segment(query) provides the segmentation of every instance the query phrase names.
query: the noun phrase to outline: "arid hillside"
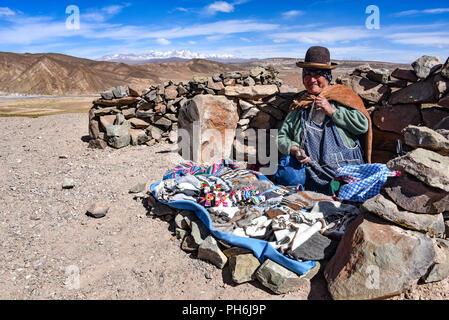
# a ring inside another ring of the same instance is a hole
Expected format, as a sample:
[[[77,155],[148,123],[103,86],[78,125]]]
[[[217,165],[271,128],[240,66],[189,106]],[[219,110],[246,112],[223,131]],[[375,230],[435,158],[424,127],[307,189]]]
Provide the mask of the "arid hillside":
[[[143,89],[154,83],[159,83],[169,79],[177,81],[188,80],[194,75],[200,75],[233,70],[235,67],[221,63],[197,59],[181,63],[158,63],[133,66],[121,63],[106,62],[96,61],[58,54],[21,54],[0,52],[0,92],[47,95],[64,95],[97,94],[109,88],[120,85],[131,85],[137,90]]]

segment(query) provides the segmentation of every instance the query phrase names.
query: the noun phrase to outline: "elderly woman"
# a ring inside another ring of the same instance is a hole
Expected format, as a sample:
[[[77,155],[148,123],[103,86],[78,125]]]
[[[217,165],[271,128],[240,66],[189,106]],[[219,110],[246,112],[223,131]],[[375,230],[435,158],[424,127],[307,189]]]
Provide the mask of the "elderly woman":
[[[371,120],[360,97],[349,88],[341,85],[330,85],[332,78],[332,71],[338,65],[330,62],[330,54],[328,49],[323,47],[311,47],[307,53],[304,62],[298,62],[297,66],[303,68],[303,80],[306,90],[298,95],[278,135],[278,144],[280,152],[284,155],[281,159],[278,170],[274,178],[278,184],[292,186],[303,185],[308,190],[324,193],[330,193],[329,184],[336,175],[336,170],[345,165],[360,165],[371,161],[371,145],[372,139]],[[358,138],[363,135],[366,135],[365,143],[365,158]]]

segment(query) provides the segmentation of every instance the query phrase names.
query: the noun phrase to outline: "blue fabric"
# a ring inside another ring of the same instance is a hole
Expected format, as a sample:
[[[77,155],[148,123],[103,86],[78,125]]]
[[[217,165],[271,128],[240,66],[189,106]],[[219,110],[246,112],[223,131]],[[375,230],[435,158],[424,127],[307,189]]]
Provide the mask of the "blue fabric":
[[[283,155],[280,160],[277,171],[273,178],[273,182],[278,185],[287,186],[292,186],[296,187],[299,185],[304,186],[306,181],[306,173],[305,166],[298,161],[295,157]]]
[[[357,145],[355,148],[348,148],[344,143],[335,124],[330,117],[326,115],[322,124],[316,124],[310,117],[312,108],[302,111],[301,127],[304,131],[305,141],[304,148],[307,154],[311,159],[311,163],[307,165],[306,169],[307,175],[305,186],[307,190],[328,194],[330,190],[330,183],[335,177],[337,173],[337,169],[345,165],[360,165],[364,164],[363,157],[359,141],[356,141]]]
[[[382,187],[386,182],[389,176],[390,176],[394,173],[389,170],[385,164],[365,164],[367,165],[353,166],[344,166],[338,170],[337,178],[343,178],[343,180],[353,180],[354,182],[344,185],[340,189],[338,197],[343,200],[362,203],[374,197],[379,194]]]
[[[182,210],[194,211],[197,216],[209,230],[212,235],[216,238],[224,241],[234,246],[250,249],[262,264],[265,260],[269,259],[300,275],[306,274],[310,270],[317,266],[315,261],[300,262],[286,257],[273,248],[268,242],[261,240],[250,238],[240,237],[217,230],[213,228],[211,219],[208,211],[203,207],[196,203],[188,201],[175,201],[167,203],[168,202],[161,202],[171,207]],[[157,200],[154,190],[161,182],[151,185],[151,191]],[[259,179],[268,180],[265,176],[259,176]]]

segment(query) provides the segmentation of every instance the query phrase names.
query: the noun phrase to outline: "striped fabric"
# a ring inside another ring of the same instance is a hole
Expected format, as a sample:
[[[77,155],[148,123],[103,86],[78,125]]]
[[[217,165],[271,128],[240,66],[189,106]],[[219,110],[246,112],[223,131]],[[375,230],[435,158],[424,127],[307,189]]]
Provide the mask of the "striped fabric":
[[[179,165],[174,168],[167,171],[163,179],[163,180],[174,179],[184,176],[191,175],[197,176],[200,175],[216,175],[225,173],[240,168],[236,163],[229,159],[224,159],[217,163],[210,166],[198,166],[192,162],[187,162]]]

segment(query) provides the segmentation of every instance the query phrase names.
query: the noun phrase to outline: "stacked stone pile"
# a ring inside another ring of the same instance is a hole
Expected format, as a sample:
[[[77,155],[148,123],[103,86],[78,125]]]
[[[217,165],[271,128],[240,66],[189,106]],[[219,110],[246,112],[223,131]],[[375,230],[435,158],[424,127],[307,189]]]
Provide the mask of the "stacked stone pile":
[[[417,283],[427,283],[441,281],[449,276],[449,243],[448,239],[449,187],[449,130],[440,129],[436,131],[426,127],[410,126],[405,128],[403,138],[407,146],[413,150],[405,155],[387,162],[388,169],[402,171],[402,177],[392,178],[383,186],[381,194],[369,200],[362,205],[363,212],[347,231],[335,255],[326,268],[325,274],[330,292],[334,299],[375,299],[389,297],[405,291]]]
[[[361,96],[372,116],[374,137],[373,146],[374,150],[373,157],[374,162],[385,163],[396,156],[398,150],[398,140],[404,145],[403,129],[409,125],[424,125],[433,129],[441,119],[449,116],[449,58],[443,66],[439,57],[423,56],[412,64],[412,69],[399,69],[394,70],[380,69],[373,69],[367,64],[359,67],[350,75],[339,77],[336,82],[348,86]]]
[[[261,88],[272,87],[278,88],[283,82],[277,78],[278,73],[272,68],[262,68],[258,67],[246,72],[230,72],[222,74],[216,74],[211,77],[195,77],[189,83],[175,83],[171,81],[157,86],[152,86],[140,94],[131,88],[117,87],[101,93],[101,98],[93,102],[93,107],[90,111],[89,118],[90,148],[104,148],[108,145],[115,148],[122,148],[129,145],[138,145],[145,144],[152,145],[159,142],[169,142],[173,143],[177,141],[178,118],[180,109],[191,99],[200,95],[212,96],[217,99],[217,95],[225,95],[229,87],[237,86],[247,89],[248,96],[260,95]],[[266,95],[262,93],[261,98]]]

